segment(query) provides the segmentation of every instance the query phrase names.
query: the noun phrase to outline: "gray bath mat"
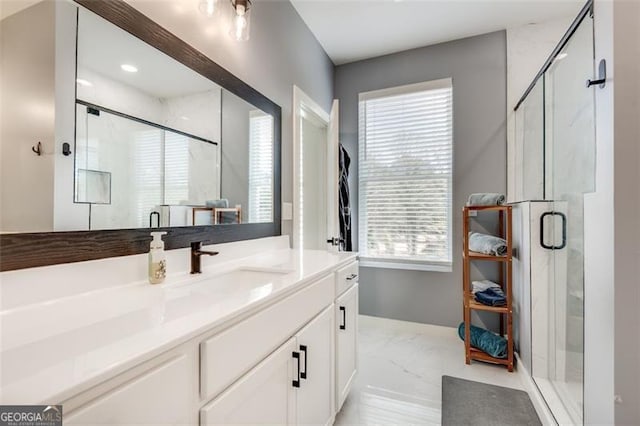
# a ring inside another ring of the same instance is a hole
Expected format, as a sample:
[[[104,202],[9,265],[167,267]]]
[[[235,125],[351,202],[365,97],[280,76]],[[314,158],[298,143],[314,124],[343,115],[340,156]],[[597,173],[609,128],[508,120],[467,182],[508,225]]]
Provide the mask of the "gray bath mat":
[[[519,390],[446,376],[442,376],[442,426],[480,425],[542,425],[527,393]]]

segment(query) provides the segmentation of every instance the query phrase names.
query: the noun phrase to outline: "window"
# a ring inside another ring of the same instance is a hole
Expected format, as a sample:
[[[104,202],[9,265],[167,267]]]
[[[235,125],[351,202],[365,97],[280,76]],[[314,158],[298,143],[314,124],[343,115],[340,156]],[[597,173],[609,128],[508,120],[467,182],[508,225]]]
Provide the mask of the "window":
[[[129,193],[135,210],[135,227],[145,227],[149,222],[149,213],[162,202],[162,176],[161,171],[163,130],[152,128],[115,116],[119,120],[127,120],[123,122],[130,134],[133,141],[133,160],[130,164],[132,179]],[[119,207],[126,213],[128,208]],[[128,204],[120,204],[125,207]]]
[[[248,217],[249,222],[273,222],[273,138],[273,117],[261,111],[251,111],[250,115],[249,168],[249,184]]]
[[[418,84],[362,93],[359,98],[359,221],[360,227],[359,247],[363,266],[446,271],[451,271],[452,151],[452,82],[450,78]]]
[[[190,201],[189,184],[190,169],[189,138],[183,135],[167,131],[164,131],[164,151],[163,155],[164,163],[164,182],[163,187],[164,197],[163,204],[170,205],[180,205],[186,201]]]

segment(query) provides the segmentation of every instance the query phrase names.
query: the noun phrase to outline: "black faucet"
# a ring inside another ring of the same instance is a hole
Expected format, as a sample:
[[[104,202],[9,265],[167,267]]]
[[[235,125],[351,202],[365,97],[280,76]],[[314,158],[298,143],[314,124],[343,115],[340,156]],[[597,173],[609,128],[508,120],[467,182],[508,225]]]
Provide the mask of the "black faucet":
[[[201,273],[201,256],[205,255],[214,256],[220,253],[213,251],[207,251],[201,250],[202,242],[191,242],[191,274],[197,274]]]

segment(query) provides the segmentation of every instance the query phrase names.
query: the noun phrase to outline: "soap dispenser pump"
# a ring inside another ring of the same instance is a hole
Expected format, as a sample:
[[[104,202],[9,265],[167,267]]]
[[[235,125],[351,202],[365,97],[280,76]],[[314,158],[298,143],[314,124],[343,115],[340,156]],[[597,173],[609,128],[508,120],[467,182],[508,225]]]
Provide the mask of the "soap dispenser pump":
[[[167,232],[151,232],[150,234],[153,238],[150,245],[149,258],[149,282],[152,284],[160,284],[166,279],[166,258],[164,250],[164,243],[161,236],[167,234]]]

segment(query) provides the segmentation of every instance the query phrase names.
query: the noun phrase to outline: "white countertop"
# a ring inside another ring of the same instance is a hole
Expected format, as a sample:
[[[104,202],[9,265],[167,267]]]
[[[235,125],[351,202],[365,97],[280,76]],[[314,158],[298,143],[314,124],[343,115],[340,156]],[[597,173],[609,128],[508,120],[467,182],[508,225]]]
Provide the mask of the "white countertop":
[[[150,359],[213,328],[232,323],[234,319],[280,299],[332,269],[355,260],[356,253],[333,253],[318,251],[278,249],[237,259],[211,267],[203,266],[204,273],[195,277],[184,273],[171,275],[162,285],[150,285],[146,281],[98,289],[6,310],[0,313],[1,338],[0,343],[0,404],[49,404],[61,402],[140,363]]]

